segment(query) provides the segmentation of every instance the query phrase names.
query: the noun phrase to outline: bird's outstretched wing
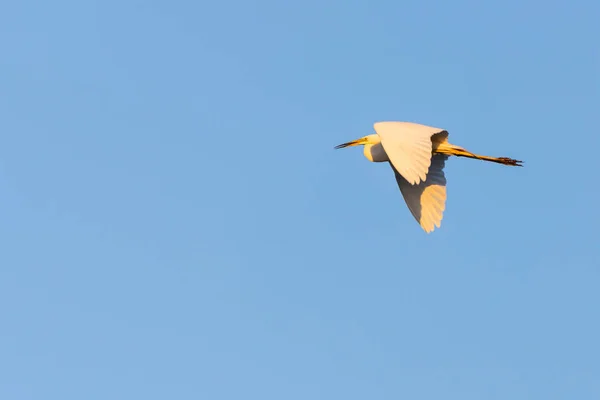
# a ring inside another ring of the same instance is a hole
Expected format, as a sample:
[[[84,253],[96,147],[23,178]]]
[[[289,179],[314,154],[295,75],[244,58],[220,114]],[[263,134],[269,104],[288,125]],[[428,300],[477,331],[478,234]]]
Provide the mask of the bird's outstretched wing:
[[[432,232],[435,228],[435,226],[440,227],[445,208],[446,196],[446,180],[443,169],[448,156],[437,154],[431,158],[431,162],[427,174],[427,178],[418,184],[414,185],[408,182],[396,169],[390,162],[390,164],[395,173],[396,180],[407,205],[414,217],[424,230],[428,233]]]
[[[395,169],[411,184],[417,184],[426,179],[427,172],[431,163],[432,151],[432,138],[435,134],[442,141],[446,139],[448,135],[447,131],[442,129],[409,122],[393,122],[378,122],[374,124],[374,128],[381,140],[382,145],[390,160]]]

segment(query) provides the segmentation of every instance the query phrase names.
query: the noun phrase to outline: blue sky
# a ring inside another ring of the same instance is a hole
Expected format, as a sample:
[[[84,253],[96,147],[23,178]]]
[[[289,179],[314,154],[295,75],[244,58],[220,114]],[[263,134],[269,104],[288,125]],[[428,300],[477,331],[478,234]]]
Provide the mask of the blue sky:
[[[0,398],[7,399],[387,399],[600,399],[600,324],[598,316],[600,271],[598,162],[600,93],[599,4],[593,1],[407,2],[164,1],[22,1],[0,5],[0,242]],[[456,158],[447,162],[448,202],[442,228],[427,236],[411,218],[388,166],[368,163],[357,149],[334,151],[332,146],[371,133],[373,122],[383,120],[415,121],[448,129],[452,142],[483,154],[513,157],[527,162],[522,169]]]

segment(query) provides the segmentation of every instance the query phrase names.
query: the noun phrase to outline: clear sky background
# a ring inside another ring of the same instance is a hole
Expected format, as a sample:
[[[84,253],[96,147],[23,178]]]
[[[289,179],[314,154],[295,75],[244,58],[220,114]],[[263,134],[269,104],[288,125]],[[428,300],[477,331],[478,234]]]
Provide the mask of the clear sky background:
[[[598,177],[600,89],[600,4],[596,1],[315,1],[25,1],[3,1],[0,14],[0,398],[9,400],[154,399],[346,399],[544,399],[600,399],[600,181]],[[409,214],[388,165],[368,163],[359,149],[333,150],[334,145],[373,133],[372,122],[382,120],[414,121],[449,129],[451,141],[479,153],[524,159],[526,168],[512,168],[465,159],[452,159],[447,163],[448,201],[442,228],[427,236]]]

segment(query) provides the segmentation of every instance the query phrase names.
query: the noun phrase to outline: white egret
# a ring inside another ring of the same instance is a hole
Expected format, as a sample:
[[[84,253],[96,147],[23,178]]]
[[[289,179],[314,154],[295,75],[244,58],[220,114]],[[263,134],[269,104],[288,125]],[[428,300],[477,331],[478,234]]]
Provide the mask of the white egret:
[[[336,146],[336,149],[359,145],[364,145],[363,154],[370,162],[388,162],[394,171],[397,183],[405,201],[413,216],[424,230],[429,233],[441,225],[446,199],[446,180],[443,169],[449,156],[467,157],[512,166],[522,166],[520,161],[505,157],[491,157],[474,154],[459,146],[448,143],[448,132],[444,129],[407,122],[386,121],[374,123],[374,129],[376,133]]]

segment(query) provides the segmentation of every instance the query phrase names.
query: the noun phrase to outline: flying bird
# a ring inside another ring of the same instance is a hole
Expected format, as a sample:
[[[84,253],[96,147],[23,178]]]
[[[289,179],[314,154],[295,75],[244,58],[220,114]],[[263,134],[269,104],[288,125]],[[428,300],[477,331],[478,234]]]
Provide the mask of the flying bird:
[[[402,195],[410,211],[425,232],[430,233],[436,228],[440,227],[445,208],[446,196],[446,180],[444,172],[445,163],[449,156],[464,157],[492,162],[510,166],[522,166],[523,162],[505,157],[491,157],[474,154],[459,146],[454,145],[448,142],[448,130],[409,122],[385,121],[374,123],[374,129],[376,133],[336,146],[335,149],[360,145],[364,146],[363,151],[365,157],[372,162],[388,162],[395,173],[395,177]]]

